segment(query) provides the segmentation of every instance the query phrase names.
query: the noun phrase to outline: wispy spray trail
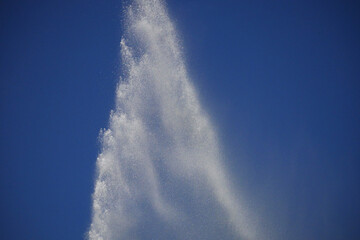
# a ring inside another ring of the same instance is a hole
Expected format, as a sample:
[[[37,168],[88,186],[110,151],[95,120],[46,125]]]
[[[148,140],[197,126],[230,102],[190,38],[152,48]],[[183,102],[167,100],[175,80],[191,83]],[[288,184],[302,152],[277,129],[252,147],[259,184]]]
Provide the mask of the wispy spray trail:
[[[121,49],[124,72],[117,89],[116,109],[111,112],[109,129],[101,131],[102,149],[97,161],[97,178],[93,195],[93,218],[88,235],[91,239],[252,239],[255,233],[251,229],[246,211],[242,207],[229,183],[223,166],[217,137],[207,115],[202,110],[196,94],[187,74],[174,27],[169,18],[163,2],[159,0],[137,0],[126,9],[126,32],[121,42]]]

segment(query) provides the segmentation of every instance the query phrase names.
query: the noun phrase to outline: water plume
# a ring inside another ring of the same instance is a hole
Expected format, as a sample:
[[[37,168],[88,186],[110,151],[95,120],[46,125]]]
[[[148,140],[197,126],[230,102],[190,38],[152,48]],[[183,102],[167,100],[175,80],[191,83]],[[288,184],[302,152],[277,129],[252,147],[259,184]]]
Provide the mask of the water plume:
[[[102,148],[97,160],[97,177],[93,195],[92,220],[88,235],[89,239],[248,239],[254,238],[254,232],[248,220],[248,215],[230,183],[225,171],[217,137],[209,118],[201,107],[198,98],[187,73],[175,29],[161,0],[137,0],[127,7],[125,24],[126,30],[121,42],[121,50],[123,69],[123,75],[116,89],[116,109],[111,112],[109,127],[100,133]]]

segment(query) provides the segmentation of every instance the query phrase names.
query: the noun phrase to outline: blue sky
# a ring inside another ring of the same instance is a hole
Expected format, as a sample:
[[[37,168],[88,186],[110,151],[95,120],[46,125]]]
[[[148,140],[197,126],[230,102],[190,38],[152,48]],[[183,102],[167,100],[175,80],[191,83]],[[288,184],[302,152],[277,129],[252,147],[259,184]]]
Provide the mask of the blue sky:
[[[349,1],[172,1],[166,4],[183,41],[188,69],[203,103],[217,128],[234,182],[246,193],[257,213],[267,224],[260,227],[283,239],[359,239],[360,231],[357,225],[360,220],[360,189],[359,185],[360,155],[360,85],[360,32],[359,4]],[[1,1],[0,6],[0,92],[0,145],[1,149],[0,176],[1,197],[0,204],[0,239],[81,239],[90,224],[90,210],[96,158],[99,151],[98,134],[100,129],[107,126],[109,113],[114,104],[115,89],[120,71],[119,44],[122,32],[121,23],[123,2],[117,1]]]

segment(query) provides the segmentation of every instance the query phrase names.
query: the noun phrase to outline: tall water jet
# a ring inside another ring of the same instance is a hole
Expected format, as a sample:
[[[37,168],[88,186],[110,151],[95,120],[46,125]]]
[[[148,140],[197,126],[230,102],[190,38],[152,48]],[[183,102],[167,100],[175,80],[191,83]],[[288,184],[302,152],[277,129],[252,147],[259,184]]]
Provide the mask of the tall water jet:
[[[93,198],[92,221],[88,234],[89,239],[249,239],[255,236],[248,220],[248,215],[230,185],[224,167],[217,137],[207,115],[200,106],[198,98],[190,81],[185,67],[180,45],[173,25],[161,0],[136,0],[126,10],[126,31],[121,41],[121,50],[123,69],[123,75],[118,85],[116,95],[116,109],[111,112],[109,128],[101,131],[102,150],[97,160],[97,176]]]

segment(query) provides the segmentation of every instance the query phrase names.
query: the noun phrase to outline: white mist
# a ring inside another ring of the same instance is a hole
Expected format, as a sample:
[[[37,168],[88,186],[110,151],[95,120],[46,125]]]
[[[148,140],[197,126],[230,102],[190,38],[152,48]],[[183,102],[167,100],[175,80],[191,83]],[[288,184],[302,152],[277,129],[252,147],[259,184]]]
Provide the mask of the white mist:
[[[207,115],[200,106],[198,98],[188,76],[174,27],[169,18],[163,2],[159,0],[139,0],[132,3],[126,10],[126,32],[121,41],[121,49],[123,69],[123,76],[117,88],[116,109],[111,112],[109,128],[101,132],[102,149],[97,161],[97,176],[93,198],[93,213],[91,225],[88,234],[89,239],[240,239],[254,239],[256,235],[248,220],[248,214],[230,184],[224,166],[217,137]]]

